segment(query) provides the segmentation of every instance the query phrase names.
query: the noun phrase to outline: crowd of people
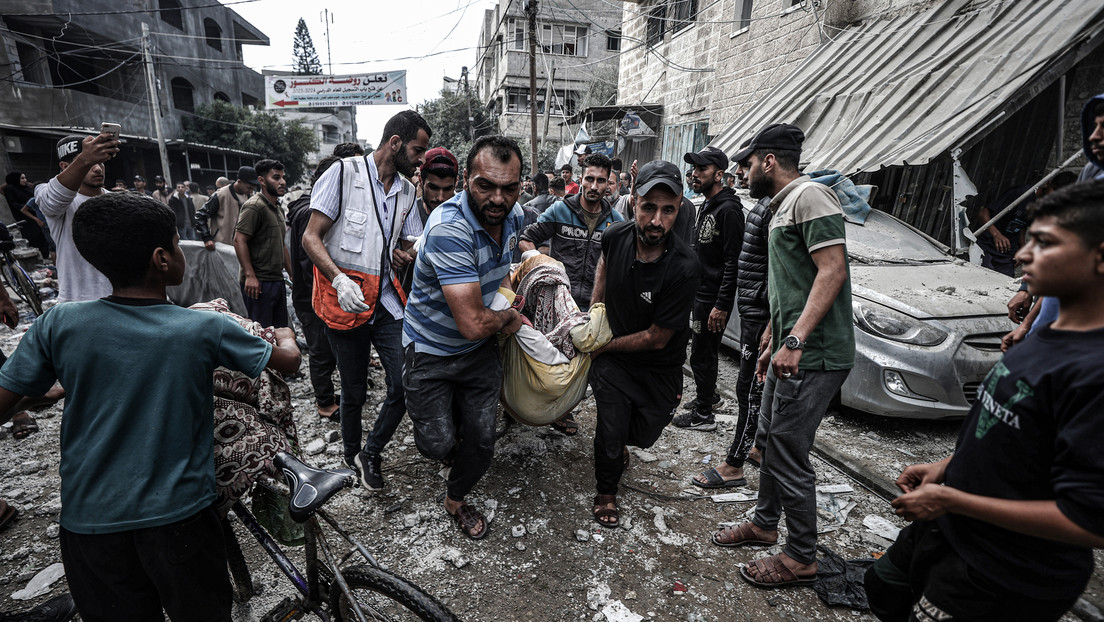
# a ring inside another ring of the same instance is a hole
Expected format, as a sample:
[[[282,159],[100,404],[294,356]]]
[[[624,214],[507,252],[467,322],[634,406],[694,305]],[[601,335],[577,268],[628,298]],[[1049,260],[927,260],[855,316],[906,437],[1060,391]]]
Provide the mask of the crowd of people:
[[[775,546],[784,516],[787,537],[779,553],[752,558],[738,571],[746,582],[764,588],[812,584],[817,576],[815,475],[809,456],[818,426],[854,363],[851,292],[843,213],[834,191],[800,172],[803,130],[782,122],[762,128],[731,156],[712,146],[684,155],[687,171],[668,161],[624,164],[580,146],[574,166],[523,176],[524,158],[515,140],[499,136],[479,137],[461,162],[446,148],[433,146],[433,128],[414,110],[388,120],[378,148],[366,155],[355,143],[342,145],[317,165],[308,188],[289,201],[282,163],[264,158],[202,196],[196,184],[147,191],[141,177],[125,193],[104,190],[104,166],[120,149],[111,135],[67,137],[58,142],[59,174],[33,191],[34,205],[56,248],[61,303],[36,321],[0,373],[0,419],[66,396],[61,443],[61,549],[70,587],[83,620],[146,619],[166,611],[173,620],[229,620],[230,602],[212,466],[212,370],[221,366],[256,378],[266,367],[292,374],[301,362],[286,304],[285,278],[307,348],[318,417],[340,423],[344,460],[369,492],[384,489],[383,452],[406,414],[419,452],[449,468],[442,508],[468,539],[485,538],[490,522],[467,498],[493,463],[503,369],[497,336],[515,334],[527,319],[522,304],[498,304],[501,287],[512,290],[511,265],[543,253],[562,263],[578,312],[603,304],[613,339],[588,355],[595,408],[593,519],[607,529],[620,525],[619,486],[634,447],[650,448],[670,425],[705,432],[716,429],[719,342],[734,308],[742,318],[737,427],[724,461],[691,479],[706,489],[747,486],[747,464],[759,467],[758,500],[751,520],[711,534],[718,547]],[[1088,447],[1102,427],[1099,352],[1104,336],[1104,181],[1088,180],[1045,197],[1023,214],[1024,243],[1016,253],[1029,295],[1055,298],[1055,316],[1030,311],[1037,335],[1013,347],[982,386],[952,459],[905,469],[894,508],[913,523],[866,576],[869,600],[881,620],[955,619],[1000,610],[1009,618],[1057,619],[1083,590],[1092,568],[1091,548],[1103,545],[1101,458]],[[210,250],[230,244],[238,260],[240,288],[249,318],[276,330],[272,342],[250,334],[222,314],[186,310],[170,304],[165,291],[185,278],[180,240],[194,238]],[[372,367],[381,366],[387,393],[365,438],[363,418]],[[1104,108],[1094,99],[1084,114],[1096,129],[1085,141],[1093,162],[1104,156]],[[687,348],[697,395],[679,415]],[[571,411],[551,425],[564,435],[578,434],[579,425]],[[747,210],[733,188],[737,180],[757,203]],[[7,182],[29,203],[24,176]],[[10,317],[15,307],[3,296],[0,311]]]

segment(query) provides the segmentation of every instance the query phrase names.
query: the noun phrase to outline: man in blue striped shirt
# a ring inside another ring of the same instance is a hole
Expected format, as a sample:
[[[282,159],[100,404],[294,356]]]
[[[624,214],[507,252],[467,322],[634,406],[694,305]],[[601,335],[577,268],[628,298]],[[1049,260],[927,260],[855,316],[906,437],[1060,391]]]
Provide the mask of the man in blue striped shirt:
[[[404,382],[407,408],[414,426],[416,445],[424,456],[451,464],[444,505],[465,535],[473,539],[484,538],[489,527],[486,518],[463,500],[489,467],[493,456],[495,427],[502,376],[496,333],[513,334],[521,325],[521,315],[508,305],[500,311],[490,308],[500,286],[510,288],[509,270],[512,252],[517,244],[524,217],[518,202],[523,155],[515,141],[498,135],[477,139],[466,159],[465,178],[467,189],[432,211],[426,224],[422,248],[416,257],[412,289],[404,320],[403,345],[405,349]]]

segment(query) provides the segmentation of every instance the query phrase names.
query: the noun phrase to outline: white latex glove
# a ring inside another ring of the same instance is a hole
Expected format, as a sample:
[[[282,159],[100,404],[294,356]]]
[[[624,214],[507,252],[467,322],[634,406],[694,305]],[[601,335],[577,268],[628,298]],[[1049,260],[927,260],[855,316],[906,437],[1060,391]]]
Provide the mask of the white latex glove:
[[[337,293],[339,305],[343,311],[353,314],[367,312],[371,307],[364,302],[364,296],[359,286],[355,283],[344,273],[339,273],[331,282]]]
[[[536,249],[532,249],[522,253],[521,258],[522,262],[526,261],[531,257],[539,255],[540,251]]]

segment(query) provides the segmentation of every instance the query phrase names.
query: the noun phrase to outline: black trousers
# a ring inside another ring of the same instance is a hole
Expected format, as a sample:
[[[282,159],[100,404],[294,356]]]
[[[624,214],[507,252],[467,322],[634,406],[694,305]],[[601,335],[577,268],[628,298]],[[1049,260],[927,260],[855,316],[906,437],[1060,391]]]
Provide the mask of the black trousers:
[[[168,525],[106,534],[76,534],[63,528],[60,533],[60,546],[68,585],[83,622],[163,622],[165,611],[173,622],[230,622],[232,601],[222,530],[213,505],[187,518]]]
[[[739,414],[734,438],[726,458],[726,463],[737,468],[742,468],[747,457],[753,446],[758,427],[764,383],[755,380],[755,371],[758,355],[758,345],[766,327],[766,321],[745,320],[741,317],[741,348],[739,368],[736,388]]]
[[[461,502],[490,467],[494,454],[495,429],[503,372],[496,338],[492,337],[474,351],[448,357],[416,352],[413,344],[406,347],[403,374],[407,408],[414,427],[416,446],[423,455],[434,460],[453,459],[446,490],[448,497]]]
[[[652,446],[672,419],[681,398],[683,379],[680,367],[667,371],[652,371],[631,367],[631,353],[624,357],[617,354],[605,354],[594,360],[589,373],[589,379],[597,407],[596,432],[594,442],[596,489],[598,494],[616,494],[624,470],[623,449],[627,445],[645,448]]]
[[[917,521],[902,530],[896,541],[865,575],[865,587],[872,612],[883,622],[944,622],[990,620],[1005,622],[1041,622],[1057,620],[1076,603],[1077,597],[1055,600],[1041,600],[1028,597],[982,575],[969,567],[951,546],[934,522]]]
[[[691,319],[692,332],[691,339],[691,352],[689,360],[697,392],[697,413],[707,415],[712,412],[711,401],[716,392],[718,369],[718,358],[723,332],[713,332],[708,329],[708,317],[713,308],[712,303],[695,302],[692,308]]]
[[[286,297],[286,287],[284,281],[260,282],[261,292],[259,298],[255,299],[246,294],[243,281],[241,285],[241,291],[249,319],[256,321],[263,327],[271,327],[280,328],[289,326],[289,320]]]
[[[315,313],[312,308],[300,308],[296,307],[295,312],[300,321],[307,346],[309,357],[309,368],[311,383],[314,391],[316,404],[320,407],[327,407],[335,404],[335,387],[332,377],[333,373],[336,368],[336,361],[326,331],[326,325]]]

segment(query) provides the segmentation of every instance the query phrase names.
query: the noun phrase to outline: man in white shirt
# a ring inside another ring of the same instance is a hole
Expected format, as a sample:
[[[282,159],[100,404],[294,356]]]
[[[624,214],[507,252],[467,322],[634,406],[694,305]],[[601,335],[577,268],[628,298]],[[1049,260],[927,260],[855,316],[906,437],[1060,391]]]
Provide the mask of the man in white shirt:
[[[92,300],[111,295],[112,288],[107,278],[84,259],[77,250],[72,239],[72,220],[80,205],[87,199],[108,192],[103,188],[105,177],[104,163],[119,152],[119,141],[107,133],[94,136],[69,135],[57,142],[57,153],[61,172],[47,183],[39,185],[35,191],[36,204],[45,217],[57,247],[57,260],[59,287],[58,302]]]

